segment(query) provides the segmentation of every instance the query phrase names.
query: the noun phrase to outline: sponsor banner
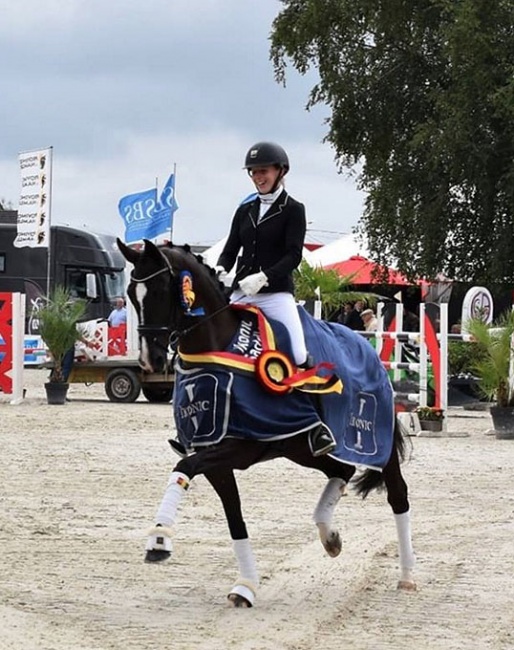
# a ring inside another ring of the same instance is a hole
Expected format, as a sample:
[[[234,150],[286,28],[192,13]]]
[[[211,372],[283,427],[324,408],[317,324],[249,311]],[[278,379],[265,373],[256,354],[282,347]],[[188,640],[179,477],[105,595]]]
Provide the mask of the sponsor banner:
[[[17,222],[17,235],[14,243],[14,247],[48,248],[50,243],[50,223],[52,164],[52,148],[21,153],[19,157],[21,185]]]

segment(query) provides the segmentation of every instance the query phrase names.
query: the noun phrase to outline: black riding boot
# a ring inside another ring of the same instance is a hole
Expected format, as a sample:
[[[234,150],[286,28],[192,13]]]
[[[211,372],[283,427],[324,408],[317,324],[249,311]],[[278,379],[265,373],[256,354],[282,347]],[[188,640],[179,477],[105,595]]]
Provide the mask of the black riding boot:
[[[323,423],[322,422],[309,432],[309,444],[314,457],[320,456],[329,453],[334,450],[337,445],[333,435],[329,428]]]

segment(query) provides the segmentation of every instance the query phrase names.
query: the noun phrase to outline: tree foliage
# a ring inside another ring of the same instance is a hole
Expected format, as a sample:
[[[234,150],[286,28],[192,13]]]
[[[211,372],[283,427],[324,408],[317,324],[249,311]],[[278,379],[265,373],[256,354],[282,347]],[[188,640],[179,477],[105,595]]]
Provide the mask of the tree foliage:
[[[423,275],[430,278],[441,272],[454,279],[479,283],[493,281],[514,282],[514,1],[508,0],[281,0],[284,7],[275,19],[271,34],[271,55],[277,80],[284,82],[289,62],[301,75],[314,68],[320,81],[311,89],[307,109],[319,103],[330,107],[326,140],[333,146],[340,171],[360,165],[359,185],[369,194],[359,229],[366,235],[373,260],[395,265],[408,276]]]

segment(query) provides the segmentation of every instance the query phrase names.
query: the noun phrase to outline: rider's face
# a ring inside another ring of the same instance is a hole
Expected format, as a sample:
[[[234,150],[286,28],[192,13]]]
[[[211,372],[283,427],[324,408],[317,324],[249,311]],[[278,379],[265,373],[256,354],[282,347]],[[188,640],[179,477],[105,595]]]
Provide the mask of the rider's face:
[[[271,192],[279,175],[281,170],[274,166],[267,166],[263,167],[260,167],[250,170],[250,175],[259,194],[267,194]]]

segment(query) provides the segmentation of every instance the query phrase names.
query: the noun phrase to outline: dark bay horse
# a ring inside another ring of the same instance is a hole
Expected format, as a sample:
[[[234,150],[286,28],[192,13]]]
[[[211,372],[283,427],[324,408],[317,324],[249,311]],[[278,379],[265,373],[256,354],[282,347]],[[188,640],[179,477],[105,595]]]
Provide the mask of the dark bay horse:
[[[145,561],[154,562],[169,558],[172,550],[171,535],[178,507],[193,477],[202,473],[211,484],[221,500],[227,520],[240,574],[228,597],[235,607],[253,606],[258,585],[258,574],[242,512],[239,494],[233,470],[244,470],[256,463],[283,457],[305,467],[317,469],[326,475],[328,481],[316,505],[313,517],[326,552],[334,558],[341,552],[341,537],[332,523],[334,510],[348,483],[356,471],[355,465],[341,460],[336,452],[314,457],[309,441],[309,431],[314,425],[308,418],[292,424],[286,434],[275,433],[256,439],[245,436],[245,427],[252,418],[257,420],[257,428],[267,431],[270,398],[279,410],[290,400],[294,400],[292,413],[303,412],[306,400],[312,408],[313,398],[294,390],[290,395],[270,396],[252,375],[250,390],[257,391],[258,405],[250,415],[243,410],[235,388],[235,380],[230,367],[218,375],[209,364],[209,355],[227,350],[242,325],[242,311],[231,307],[214,272],[185,246],[156,246],[147,240],[142,251],[132,250],[118,239],[118,246],[125,258],[134,265],[127,293],[139,317],[140,366],[148,372],[159,371],[166,365],[169,344],[178,346],[176,373],[185,382],[181,401],[175,388],[174,413],[180,438],[181,422],[187,420],[189,429],[180,440],[188,450],[173,469],[146,546]],[[414,590],[413,570],[415,561],[411,540],[410,511],[406,484],[399,467],[404,449],[402,436],[393,416],[389,421],[391,440],[381,471],[369,466],[354,483],[357,493],[364,497],[372,490],[384,488],[396,522],[401,573],[398,588]],[[358,353],[368,355],[369,343],[343,326],[335,325],[349,342],[347,353],[359,364]],[[370,357],[374,376],[388,376],[374,351]],[[357,451],[363,447],[363,439],[369,430],[352,415],[362,430],[354,442]],[[214,385],[208,399],[195,392],[204,379],[207,386]],[[191,431],[198,432],[201,423],[209,429],[205,439],[188,437]],[[350,389],[348,383],[341,395],[331,396],[333,403],[344,399]],[[222,353],[220,363],[230,364],[236,356]],[[386,398],[392,413],[392,390]],[[328,395],[315,397],[324,404]],[[359,398],[361,414],[365,399]]]

